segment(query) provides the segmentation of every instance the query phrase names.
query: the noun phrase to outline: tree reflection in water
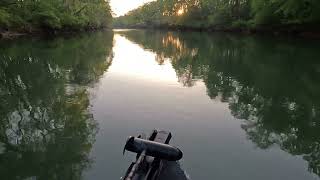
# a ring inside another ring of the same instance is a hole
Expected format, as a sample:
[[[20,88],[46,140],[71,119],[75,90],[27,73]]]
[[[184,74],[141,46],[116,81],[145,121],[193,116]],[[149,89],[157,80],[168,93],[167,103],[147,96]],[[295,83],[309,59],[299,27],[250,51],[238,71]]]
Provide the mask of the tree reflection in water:
[[[242,127],[247,133],[249,139],[262,149],[266,149],[276,143],[285,151],[293,155],[302,155],[309,165],[309,171],[320,176],[320,75],[320,63],[316,60],[320,58],[319,45],[311,42],[306,43],[301,40],[276,39],[260,37],[242,37],[230,35],[209,35],[205,33],[192,33],[137,31],[124,31],[120,33],[127,38],[156,53],[162,60],[170,59],[179,79],[183,86],[192,86],[200,79],[206,84],[208,96],[228,103],[232,114],[237,118],[246,120]]]
[[[0,133],[0,169],[1,179],[81,179],[82,171],[90,165],[90,160],[88,156],[94,141],[97,127],[92,115],[89,110],[89,99],[86,87],[96,82],[112,63],[113,32],[106,32],[89,35],[83,35],[70,38],[59,38],[52,40],[23,40],[0,42]]]

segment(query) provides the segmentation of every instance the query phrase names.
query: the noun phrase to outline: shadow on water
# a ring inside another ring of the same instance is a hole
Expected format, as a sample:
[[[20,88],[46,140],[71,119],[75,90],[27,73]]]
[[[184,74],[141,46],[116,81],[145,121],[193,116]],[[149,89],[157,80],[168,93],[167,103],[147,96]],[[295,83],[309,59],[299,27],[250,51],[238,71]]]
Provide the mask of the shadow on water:
[[[113,32],[104,32],[87,35],[82,35],[70,38],[57,38],[52,40],[28,39],[0,42],[0,151],[0,169],[1,179],[9,180],[14,179],[81,179],[83,170],[89,167],[91,161],[88,156],[95,139],[95,135],[97,131],[97,125],[89,109],[89,99],[87,87],[93,85],[112,63]]]
[[[204,33],[192,33],[141,31],[134,31],[117,32],[144,48],[156,53],[156,60],[161,66],[166,60],[170,60],[180,82],[183,86],[190,87],[194,86],[199,80],[204,82],[207,88],[207,94],[212,99],[218,99],[229,104],[229,109],[234,117],[245,120],[241,128],[247,133],[247,137],[261,149],[267,149],[276,144],[284,151],[293,155],[301,155],[308,164],[308,171],[320,175],[320,61],[319,44],[297,39],[269,39],[265,37],[253,37],[215,34],[211,35]]]

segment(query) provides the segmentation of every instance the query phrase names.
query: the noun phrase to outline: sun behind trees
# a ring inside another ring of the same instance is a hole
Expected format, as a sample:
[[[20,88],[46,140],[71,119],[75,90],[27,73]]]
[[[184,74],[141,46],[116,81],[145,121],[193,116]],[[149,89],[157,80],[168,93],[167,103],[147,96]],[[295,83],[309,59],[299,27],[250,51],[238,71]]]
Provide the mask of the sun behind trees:
[[[113,26],[120,27],[139,27],[143,26],[148,27],[172,27],[206,28],[225,29],[248,28],[254,28],[261,27],[266,28],[277,27],[292,28],[293,25],[301,27],[307,25],[306,29],[317,26],[320,21],[320,0],[227,0],[158,0],[146,4],[130,12],[126,15],[116,19]]]
[[[0,31],[9,30],[28,32],[43,30],[49,31],[50,30],[70,30],[91,29],[104,27],[108,27],[112,20],[111,12],[109,2],[104,0],[41,0],[37,1],[31,0],[0,0]]]

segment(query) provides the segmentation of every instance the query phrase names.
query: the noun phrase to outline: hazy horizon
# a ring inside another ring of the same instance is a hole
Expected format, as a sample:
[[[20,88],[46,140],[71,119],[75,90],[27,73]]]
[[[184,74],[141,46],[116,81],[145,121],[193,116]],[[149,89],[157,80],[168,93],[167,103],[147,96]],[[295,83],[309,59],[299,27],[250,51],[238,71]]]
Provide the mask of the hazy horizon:
[[[110,2],[111,8],[116,17],[124,15],[131,10],[132,10],[148,2],[155,1],[153,0],[110,0]]]

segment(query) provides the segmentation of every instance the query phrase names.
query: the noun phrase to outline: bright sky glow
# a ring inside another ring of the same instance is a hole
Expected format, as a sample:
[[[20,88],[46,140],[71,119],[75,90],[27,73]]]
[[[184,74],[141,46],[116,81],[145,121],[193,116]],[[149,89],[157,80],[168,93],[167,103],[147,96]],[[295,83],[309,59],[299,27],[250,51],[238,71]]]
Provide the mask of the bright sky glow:
[[[110,4],[113,12],[114,12],[116,16],[121,16],[125,14],[131,10],[132,10],[144,4],[145,3],[150,2],[155,0],[110,0]]]

